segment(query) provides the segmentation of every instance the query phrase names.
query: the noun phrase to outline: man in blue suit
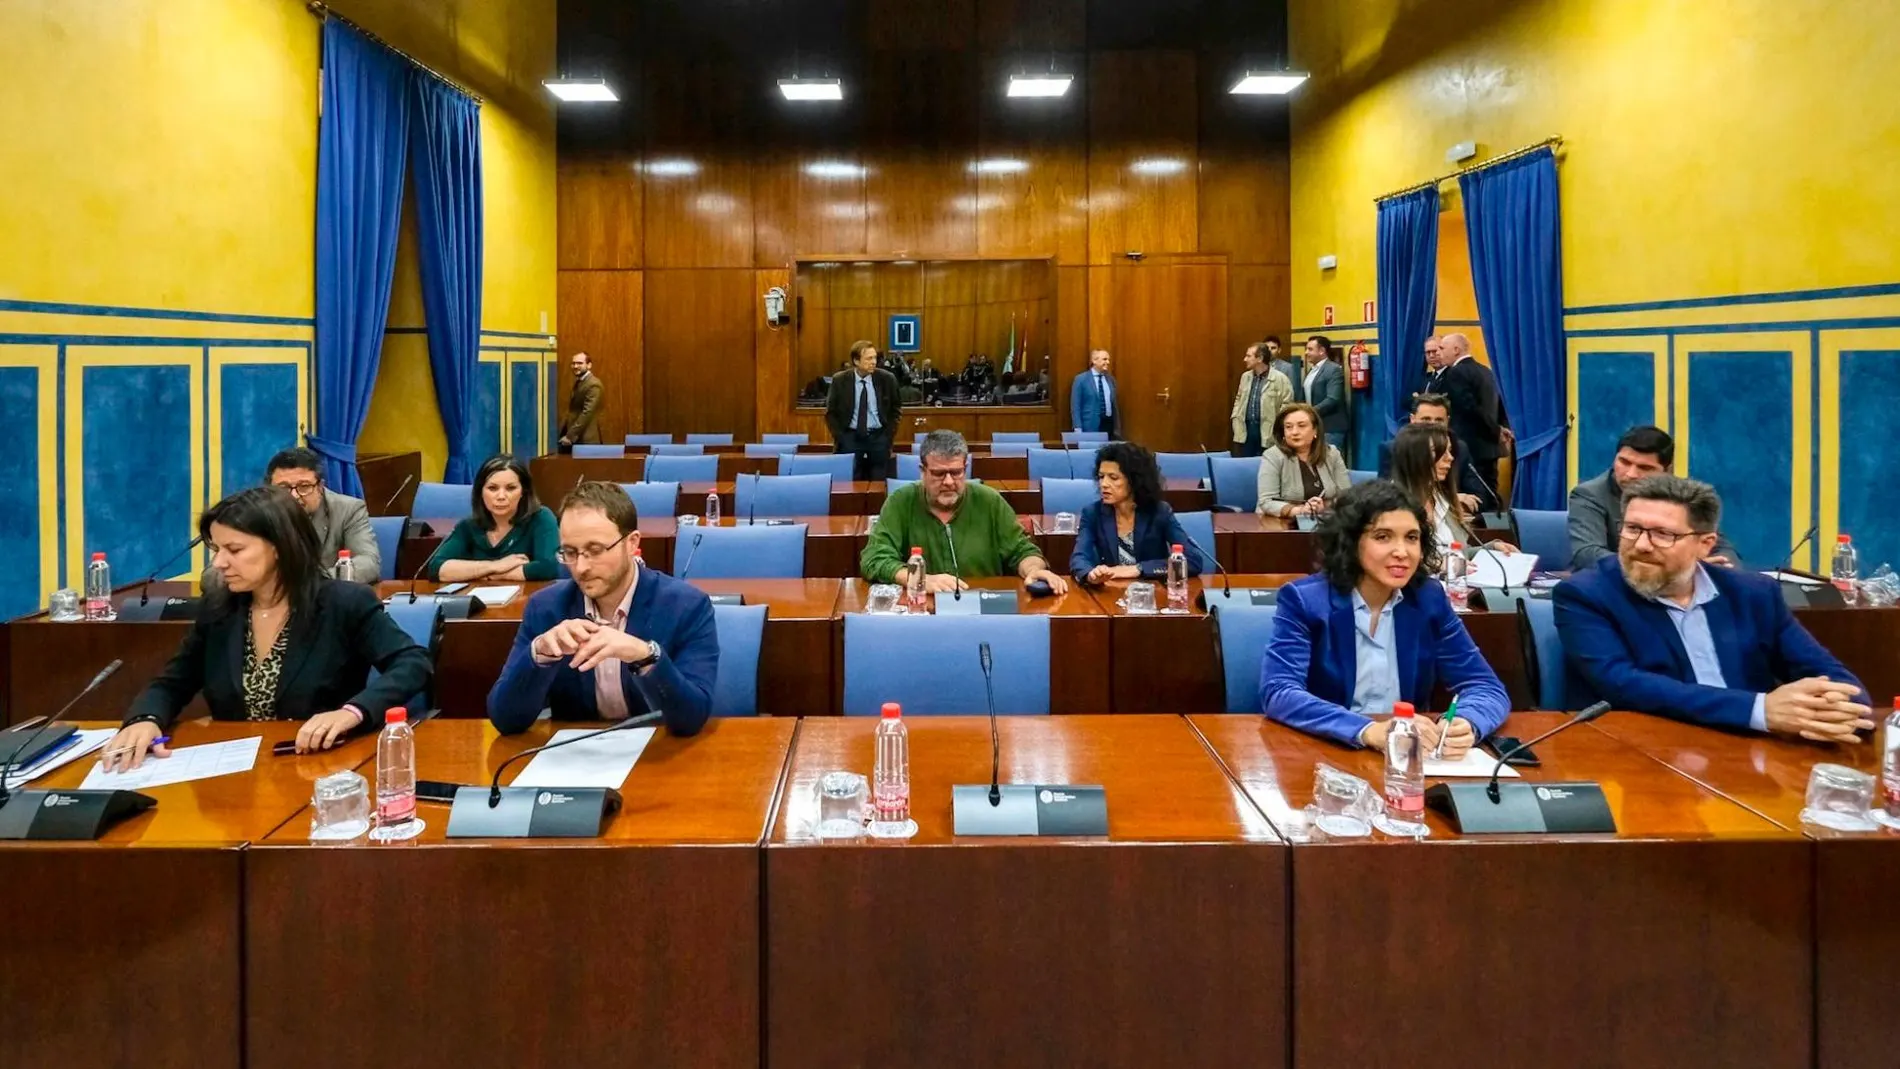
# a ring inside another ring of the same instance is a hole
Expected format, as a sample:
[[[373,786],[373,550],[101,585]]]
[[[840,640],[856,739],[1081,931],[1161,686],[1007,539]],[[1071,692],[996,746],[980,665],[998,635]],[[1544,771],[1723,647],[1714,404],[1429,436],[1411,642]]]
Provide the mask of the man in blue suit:
[[[1115,379],[1109,372],[1111,357],[1107,350],[1097,349],[1090,353],[1090,368],[1077,375],[1073,381],[1071,393],[1071,416],[1077,432],[1106,432],[1112,440],[1121,438],[1121,404]]]
[[[530,598],[507,662],[487,701],[490,719],[503,734],[524,731],[548,707],[555,720],[620,719],[652,711],[663,712],[669,733],[694,735],[708,719],[719,654],[714,614],[708,596],[685,583],[635,564],[639,538],[636,509],[622,487],[612,482],[585,482],[562,502],[558,558],[571,569],[574,578],[557,582]]]
[[[1716,545],[1721,502],[1713,489],[1704,483],[1661,473],[1624,487],[1618,552],[1556,587],[1553,610],[1573,679],[1589,699],[1608,700],[1613,706],[1717,727],[1800,736],[1814,741],[1854,742],[1874,725],[1859,681],[1794,619],[1775,581],[1755,573],[1704,564]]]

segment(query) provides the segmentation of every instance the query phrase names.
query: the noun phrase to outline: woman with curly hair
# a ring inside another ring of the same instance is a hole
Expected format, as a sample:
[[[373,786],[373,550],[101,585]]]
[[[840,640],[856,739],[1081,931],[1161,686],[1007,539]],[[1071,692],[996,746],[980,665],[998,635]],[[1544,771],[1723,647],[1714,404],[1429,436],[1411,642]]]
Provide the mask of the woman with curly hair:
[[[1080,582],[1097,586],[1108,579],[1165,578],[1167,560],[1173,545],[1185,546],[1190,576],[1200,574],[1199,554],[1187,545],[1187,537],[1171,507],[1162,498],[1163,480],[1153,453],[1144,447],[1126,442],[1112,442],[1097,451],[1096,478],[1101,499],[1085,506],[1079,518],[1077,537],[1071,560],[1071,574]]]
[[[1400,700],[1422,708],[1440,681],[1457,697],[1459,717],[1448,727],[1422,716],[1417,721],[1426,749],[1438,748],[1443,733],[1443,757],[1456,760],[1502,724],[1510,709],[1505,690],[1476,647],[1434,575],[1441,564],[1424,509],[1394,482],[1379,479],[1342,492],[1318,530],[1323,570],[1280,588],[1272,637],[1262,661],[1260,702],[1265,715],[1295,728],[1345,744],[1384,748],[1392,705]]]

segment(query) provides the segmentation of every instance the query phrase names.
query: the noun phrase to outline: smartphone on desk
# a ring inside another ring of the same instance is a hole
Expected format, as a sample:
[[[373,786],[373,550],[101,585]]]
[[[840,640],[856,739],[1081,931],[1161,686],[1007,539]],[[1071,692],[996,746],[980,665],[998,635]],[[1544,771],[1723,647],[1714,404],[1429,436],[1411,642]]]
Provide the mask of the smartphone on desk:
[[[418,780],[416,784],[417,801],[441,804],[452,804],[456,793],[461,785],[443,781]]]
[[[464,582],[456,582],[441,586],[434,592],[438,595],[455,595],[467,589],[468,584]]]
[[[1531,749],[1525,748],[1511,755],[1504,763],[1514,767],[1541,767],[1541,761]],[[1510,736],[1495,736],[1485,743],[1495,757],[1502,755],[1518,745],[1521,740]]]

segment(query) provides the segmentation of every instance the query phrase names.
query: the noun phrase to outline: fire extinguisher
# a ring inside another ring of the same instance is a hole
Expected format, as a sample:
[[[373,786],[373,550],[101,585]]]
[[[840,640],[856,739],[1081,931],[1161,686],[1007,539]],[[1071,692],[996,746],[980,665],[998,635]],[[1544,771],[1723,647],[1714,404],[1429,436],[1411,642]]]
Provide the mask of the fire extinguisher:
[[[1369,353],[1363,342],[1354,342],[1348,354],[1348,363],[1351,387],[1356,390],[1362,390],[1370,387],[1371,371]]]

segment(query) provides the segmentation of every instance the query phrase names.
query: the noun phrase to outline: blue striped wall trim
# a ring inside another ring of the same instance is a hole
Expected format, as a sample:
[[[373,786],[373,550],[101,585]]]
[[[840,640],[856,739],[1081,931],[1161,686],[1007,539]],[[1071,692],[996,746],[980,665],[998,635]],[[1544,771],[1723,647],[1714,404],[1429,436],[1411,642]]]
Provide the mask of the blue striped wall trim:
[[[1820,458],[1823,435],[1821,407],[1822,385],[1821,346],[1821,330],[1810,331],[1810,374],[1809,379],[1811,440],[1810,445],[1809,500],[1810,506],[1809,525],[1818,531],[1821,521],[1822,475]],[[1811,571],[1820,568],[1819,557],[1821,550],[1818,533],[1808,547]],[[1836,368],[1836,386],[1845,374],[1844,369]],[[1837,424],[1840,422],[1837,404]],[[1837,475],[1840,460],[1837,455]]]
[[[553,350],[547,346],[514,346],[482,345],[478,348],[483,352],[520,352],[546,354]]]
[[[1565,335],[1572,338],[1605,337],[1649,337],[1706,334],[1792,332],[1868,329],[1887,329],[1900,327],[1900,316],[1884,316],[1834,319],[1812,319],[1746,323],[1680,324],[1632,327],[1569,329]]]
[[[56,405],[55,420],[57,534],[58,584],[59,588],[70,588],[69,567],[66,550],[68,533],[67,528],[67,483],[68,461],[66,442],[67,403],[68,399],[67,346],[63,343],[57,346],[55,376]]]
[[[220,338],[196,336],[140,336],[16,333],[0,333],[0,344],[50,344],[100,346],[180,347],[307,348],[313,344],[310,339],[253,338]]]
[[[1900,295],[1900,282],[1878,284],[1691,298],[1568,307],[1564,310],[1566,315],[1577,315],[1784,303],[1819,300]]]
[[[250,324],[297,326],[314,326],[314,318],[293,317],[104,305],[0,299],[0,311],[31,312],[36,313]]]

